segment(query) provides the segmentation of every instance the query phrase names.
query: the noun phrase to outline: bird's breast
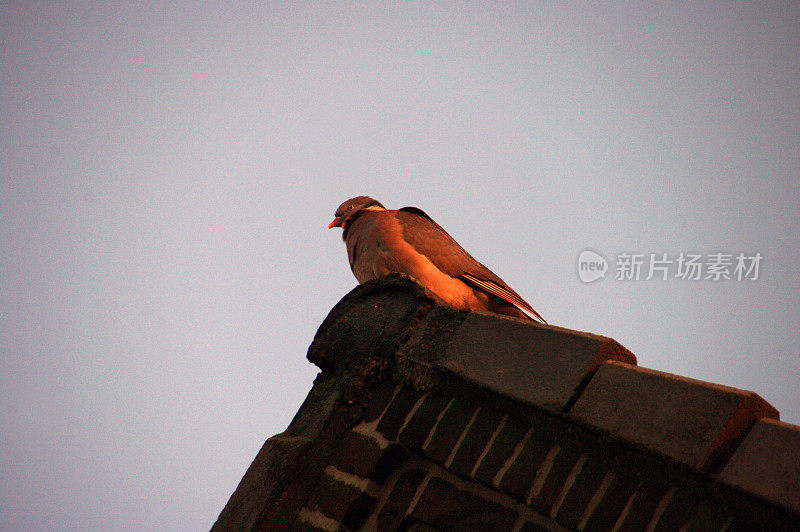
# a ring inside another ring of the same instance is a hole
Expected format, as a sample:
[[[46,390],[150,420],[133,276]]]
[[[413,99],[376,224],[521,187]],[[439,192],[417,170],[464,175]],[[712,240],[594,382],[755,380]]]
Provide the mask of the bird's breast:
[[[395,255],[391,251],[391,242],[392,234],[390,221],[384,219],[386,213],[379,211],[365,213],[355,220],[350,228],[346,240],[349,261],[352,271],[360,284],[393,272],[401,271],[396,263]]]
[[[442,272],[432,261],[403,238],[403,227],[392,211],[382,211],[371,213],[366,213],[353,222],[347,235],[346,242],[351,269],[360,284],[390,273],[402,273],[412,277],[453,307],[464,309],[481,309],[486,307],[486,295],[474,289],[459,279]]]

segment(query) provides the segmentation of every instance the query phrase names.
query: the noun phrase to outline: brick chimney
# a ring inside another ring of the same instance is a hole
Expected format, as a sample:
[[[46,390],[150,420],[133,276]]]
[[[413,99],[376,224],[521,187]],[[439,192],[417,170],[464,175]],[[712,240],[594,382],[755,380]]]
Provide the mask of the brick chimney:
[[[446,307],[435,296],[405,276],[393,275],[357,287],[334,307],[317,332],[307,357],[322,369],[304,403],[285,432],[267,439],[211,530],[460,530],[800,530],[800,427],[778,421],[778,411],[754,393],[637,367],[634,355],[610,338],[488,314],[463,312]]]

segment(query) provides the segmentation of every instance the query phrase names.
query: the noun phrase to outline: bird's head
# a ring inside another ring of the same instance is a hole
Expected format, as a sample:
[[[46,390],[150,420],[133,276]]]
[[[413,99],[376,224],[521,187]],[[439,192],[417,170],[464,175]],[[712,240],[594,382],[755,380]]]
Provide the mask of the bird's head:
[[[376,200],[367,196],[359,196],[350,199],[341,204],[335,212],[335,219],[329,224],[328,228],[339,227],[345,229],[347,225],[354,216],[360,212],[366,210],[385,210],[384,206]]]

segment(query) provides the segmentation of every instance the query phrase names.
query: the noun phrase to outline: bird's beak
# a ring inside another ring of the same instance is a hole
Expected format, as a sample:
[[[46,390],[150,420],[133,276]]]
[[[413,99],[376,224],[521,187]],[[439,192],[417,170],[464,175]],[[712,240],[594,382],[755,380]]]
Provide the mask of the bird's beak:
[[[342,223],[341,217],[336,217],[328,226],[329,229],[335,227],[341,226],[341,221]]]

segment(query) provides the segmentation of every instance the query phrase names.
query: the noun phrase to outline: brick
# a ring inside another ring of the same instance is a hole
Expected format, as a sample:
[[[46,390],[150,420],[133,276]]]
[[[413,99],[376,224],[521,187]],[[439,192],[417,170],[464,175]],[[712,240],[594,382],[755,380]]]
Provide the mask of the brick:
[[[349,505],[345,514],[342,520],[342,524],[346,527],[353,530],[361,528],[374,509],[377,503],[376,499],[365,494],[364,493]]]
[[[291,529],[295,532],[327,532],[327,529],[312,525],[312,524],[304,522],[300,522],[298,521],[292,525]]]
[[[579,473],[572,484],[555,518],[561,524],[571,529],[576,529],[592,499],[610,470],[595,459],[587,456]]]
[[[250,529],[254,527],[264,509],[273,505],[291,479],[293,472],[292,464],[299,460],[300,455],[309,449],[311,443],[307,438],[289,437],[280,434],[267,439],[248,469],[213,526],[212,530],[226,530],[239,527]]]
[[[415,450],[420,450],[441,413],[450,401],[449,397],[426,396],[424,400],[399,435],[399,441],[410,449]]]
[[[395,395],[398,385],[395,381],[389,380],[380,385],[375,391],[365,409],[362,421],[368,423],[377,419],[384,412]]]
[[[466,428],[477,407],[474,405],[459,399],[454,399],[441,418],[435,426],[434,432],[431,434],[429,444],[423,451],[430,458],[440,464],[444,464],[459,439]]]
[[[499,486],[502,490],[520,500],[524,501],[538,470],[547,455],[556,443],[552,438],[544,437],[534,428],[534,433],[522,448],[516,460],[511,464],[503,477]]]
[[[732,444],[743,435],[752,422],[761,417],[777,417],[777,411],[756,394],[616,362],[607,362],[599,369],[570,410],[570,417],[664,454],[698,469],[711,470],[730,453]]]
[[[397,440],[398,433],[410,411],[421,395],[412,388],[403,385],[400,389],[391,402],[378,423],[377,430],[385,437],[389,440],[393,441]]]
[[[767,505],[760,499],[736,490],[741,496],[730,498],[725,498],[721,501],[717,501],[711,507],[720,507],[724,511],[730,512],[731,516],[724,521],[729,524],[725,530],[729,531],[746,532],[753,530],[776,531],[800,531],[800,514],[787,511],[777,506]],[[702,530],[702,528],[695,527],[688,530]]]
[[[338,449],[336,453],[331,460],[331,464],[343,472],[356,475],[364,478],[369,477],[374,467],[377,463],[384,451],[373,438],[352,431],[348,431],[343,437]]]
[[[392,444],[385,449],[367,477],[375,483],[383,484],[395,469],[408,458],[408,453],[402,445],[396,444]]]
[[[651,520],[658,505],[666,494],[668,489],[646,483],[640,486],[636,491],[636,495],[628,512],[619,529],[622,532],[629,532],[645,530]]]
[[[344,472],[368,479],[381,485],[391,473],[393,469],[407,459],[407,452],[400,444],[392,444],[382,449],[373,438],[353,431],[348,431],[343,437],[338,449],[329,464]]]
[[[569,449],[561,448],[559,453],[555,455],[555,457],[543,484],[539,494],[534,496],[531,501],[531,506],[546,515],[550,515],[552,508],[562,491],[566,480],[581,455]]]
[[[410,522],[410,519],[409,522],[403,524],[402,530],[405,532],[439,532],[437,529],[423,522],[419,521]]]
[[[724,509],[710,502],[700,500],[697,504],[689,520],[685,525],[685,529],[690,530],[723,530],[725,524],[734,519]]]
[[[615,476],[598,505],[589,518],[584,530],[611,530],[623,511],[630,498],[635,492],[639,485],[639,481],[629,476]]]
[[[342,299],[331,311],[320,326],[308,351],[307,358],[323,370],[338,374],[347,372],[367,370],[371,373],[380,373],[391,368],[391,361],[403,342],[417,325],[420,317],[430,306],[438,304],[440,300],[429,291],[406,276],[394,274],[359,285]]]
[[[434,306],[429,309],[398,353],[401,357],[431,367],[435,366],[449,341],[469,314],[467,311],[462,311],[446,306]],[[411,377],[412,382],[416,380],[410,373],[405,373],[404,377]],[[398,367],[399,372],[403,372],[402,368]]]
[[[691,522],[695,515],[695,513],[700,502],[699,498],[683,491],[679,489],[675,489],[672,494],[668,503],[663,509],[660,516],[657,521],[654,530],[657,532],[668,532],[676,530],[681,530],[683,526]],[[699,519],[693,522],[697,524],[704,523],[707,525],[706,529],[721,529],[724,522],[713,518],[718,517],[708,512],[703,520]]]
[[[475,477],[490,486],[496,474],[512,454],[516,446],[523,438],[528,428],[521,419],[513,418],[509,416],[505,424],[500,430],[480,463],[475,473]]]
[[[312,495],[306,507],[311,511],[317,510],[328,517],[340,521],[344,518],[351,504],[363,496],[363,492],[356,487],[334,479],[324,474],[319,482],[316,490]]]
[[[447,530],[510,530],[517,518],[517,513],[512,509],[486,499],[477,494],[459,489],[438,477],[433,477],[427,484],[424,491],[411,513],[412,517],[423,521],[436,528]]]
[[[334,409],[339,405],[341,394],[341,389],[337,379],[321,372],[315,379],[313,387],[284,433],[288,437],[305,437],[311,439],[316,438],[321,433]]]
[[[549,528],[539,524],[530,522],[526,522],[520,529],[520,532],[551,532],[553,528]]]
[[[425,471],[418,469],[413,469],[404,472],[399,476],[390,493],[377,518],[377,530],[396,530],[405,516],[409,506],[420,484],[426,475]]]
[[[762,419],[756,423],[726,465],[719,476],[723,481],[760,496],[795,512],[800,512],[800,427],[774,420]]]
[[[449,468],[452,471],[463,476],[469,476],[478,459],[486,447],[490,438],[497,428],[503,417],[502,413],[495,409],[483,406],[463,440]]]
[[[561,411],[578,392],[585,378],[606,360],[620,360],[631,363],[637,362],[634,355],[612,339],[556,327],[540,325],[478,313],[470,313],[448,345],[441,363],[447,369],[466,379],[475,382],[518,400],[554,411]]]

